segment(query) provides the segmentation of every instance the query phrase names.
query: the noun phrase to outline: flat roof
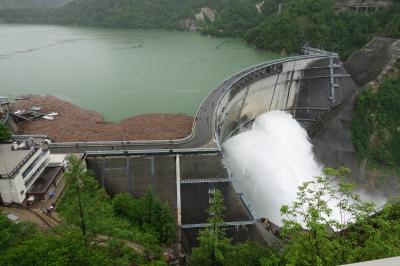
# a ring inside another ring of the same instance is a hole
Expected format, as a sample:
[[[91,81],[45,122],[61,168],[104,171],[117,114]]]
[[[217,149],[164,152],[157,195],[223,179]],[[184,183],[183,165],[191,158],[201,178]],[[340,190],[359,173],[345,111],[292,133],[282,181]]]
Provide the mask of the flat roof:
[[[50,154],[50,159],[49,164],[58,164],[60,165],[66,160],[67,156],[66,154]]]
[[[25,150],[11,150],[11,144],[0,144],[0,175],[8,175],[23,161],[25,157],[27,157],[32,150],[33,148]]]
[[[49,188],[52,183],[60,173],[62,171],[62,167],[61,166],[51,167],[47,166],[49,167],[46,167],[37,180],[36,180],[27,193],[27,195],[40,194],[44,194]]]

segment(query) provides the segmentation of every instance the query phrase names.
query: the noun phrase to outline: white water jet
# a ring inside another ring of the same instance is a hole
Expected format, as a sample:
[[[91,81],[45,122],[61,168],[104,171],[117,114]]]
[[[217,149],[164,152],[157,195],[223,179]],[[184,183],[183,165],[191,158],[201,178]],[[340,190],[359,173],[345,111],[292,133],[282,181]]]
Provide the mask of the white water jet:
[[[236,181],[245,195],[250,201],[254,210],[259,217],[266,217],[276,224],[281,225],[280,207],[284,204],[290,204],[295,200],[298,187],[304,182],[311,180],[315,176],[320,176],[322,173],[322,167],[315,161],[311,143],[310,142],[307,133],[290,114],[280,111],[272,111],[261,115],[254,121],[251,129],[245,132],[239,134],[227,140],[223,145],[225,160]]]

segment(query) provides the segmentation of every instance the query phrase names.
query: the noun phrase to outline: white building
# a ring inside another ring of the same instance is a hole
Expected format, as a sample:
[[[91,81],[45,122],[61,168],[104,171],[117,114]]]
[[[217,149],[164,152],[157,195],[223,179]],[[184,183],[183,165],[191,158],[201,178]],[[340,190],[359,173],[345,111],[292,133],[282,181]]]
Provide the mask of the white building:
[[[11,150],[11,144],[0,144],[0,202],[9,203],[22,203],[26,197],[26,193],[43,171],[49,162],[50,158],[50,152],[42,150],[39,146],[35,145],[28,149]]]

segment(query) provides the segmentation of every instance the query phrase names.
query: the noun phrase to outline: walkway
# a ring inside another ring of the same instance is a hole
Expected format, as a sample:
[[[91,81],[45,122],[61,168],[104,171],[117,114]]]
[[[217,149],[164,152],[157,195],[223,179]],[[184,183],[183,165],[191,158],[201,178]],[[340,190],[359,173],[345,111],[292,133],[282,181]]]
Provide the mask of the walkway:
[[[215,133],[216,124],[216,110],[220,103],[222,97],[232,89],[236,83],[250,74],[266,67],[300,60],[329,58],[330,54],[319,54],[317,55],[309,55],[295,56],[267,62],[245,69],[240,72],[235,74],[223,81],[213,89],[200,105],[195,116],[191,135],[183,139],[175,140],[143,141],[121,141],[99,142],[85,142],[63,143],[54,143],[50,145],[51,153],[82,153],[88,151],[101,151],[124,150],[146,150],[151,149],[155,150],[164,149],[179,149],[188,148],[190,149],[202,147],[215,148],[220,149],[219,141]]]

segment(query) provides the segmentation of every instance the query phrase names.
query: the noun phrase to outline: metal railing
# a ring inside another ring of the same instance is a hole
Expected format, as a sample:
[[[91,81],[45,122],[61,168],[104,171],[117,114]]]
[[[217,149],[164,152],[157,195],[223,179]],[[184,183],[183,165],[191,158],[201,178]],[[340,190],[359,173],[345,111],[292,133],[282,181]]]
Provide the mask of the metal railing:
[[[73,142],[53,143],[49,144],[49,148],[72,148],[81,146],[82,147],[120,146],[141,145],[149,145],[166,144],[175,145],[187,143],[195,138],[196,134],[196,129],[197,123],[196,118],[199,117],[203,107],[213,94],[218,94],[219,96],[213,107],[213,114],[210,116],[212,125],[210,142],[214,138],[217,149],[221,151],[221,145],[219,141],[219,137],[216,133],[217,121],[217,117],[216,113],[221,103],[221,101],[237,82],[251,74],[263,68],[279,64],[300,60],[318,58],[326,58],[335,54],[331,53],[329,54],[304,55],[294,56],[261,63],[244,69],[232,75],[218,84],[203,100],[196,111],[195,120],[193,123],[191,133],[186,137],[180,139],[170,140],[160,140],[138,141],[110,141],[88,142]]]
[[[241,221],[225,222],[218,225],[216,226],[222,227],[235,226],[235,227],[251,225],[255,224],[259,222],[258,220],[251,220],[247,221]],[[207,223],[200,223],[196,224],[187,224],[180,226],[184,229],[202,228],[211,227],[211,224]]]
[[[29,152],[16,166],[16,167],[7,174],[0,175],[0,178],[4,178],[9,179],[14,177],[20,170],[23,166],[33,155],[34,154],[39,150],[39,147],[35,146],[36,147],[31,148]]]
[[[245,77],[263,68],[275,65],[301,60],[310,59],[315,59],[319,58],[320,59],[329,58],[333,56],[339,56],[334,53],[321,53],[319,54],[306,55],[294,56],[275,60],[267,62],[251,67],[239,72],[239,74],[244,73],[238,77],[234,79],[237,74],[232,75],[232,76],[226,80],[230,81],[228,85],[223,89],[223,93],[220,97],[218,102],[215,108],[213,118],[214,121],[213,126],[214,137],[219,145],[217,146],[220,147],[220,137],[216,129],[219,125],[218,124],[219,122],[217,116],[217,111],[221,104],[222,99],[224,99],[225,95],[230,92],[230,91],[235,84]]]
[[[194,184],[211,183],[224,183],[231,182],[231,179],[229,178],[203,178],[201,179],[181,179],[180,184]]]

